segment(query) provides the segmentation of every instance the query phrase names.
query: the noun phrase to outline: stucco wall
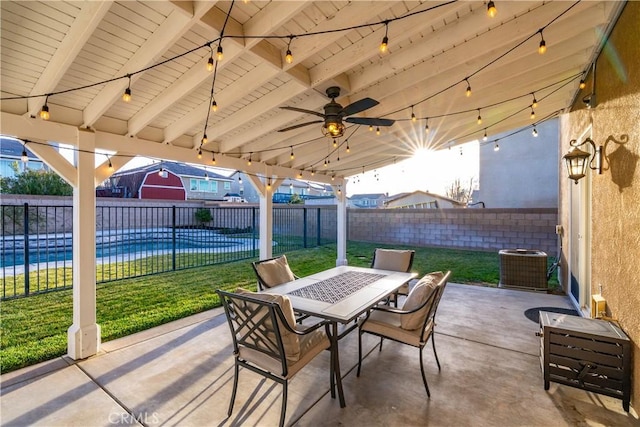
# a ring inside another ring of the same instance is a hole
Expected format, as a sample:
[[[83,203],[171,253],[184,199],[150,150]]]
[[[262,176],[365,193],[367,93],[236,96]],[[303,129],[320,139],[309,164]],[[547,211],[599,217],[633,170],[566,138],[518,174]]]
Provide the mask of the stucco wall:
[[[561,120],[561,154],[568,152],[570,140],[578,137],[582,131],[592,124],[592,138],[599,145],[603,144],[609,135],[619,136],[626,133],[630,138],[624,146],[611,143],[606,147],[610,168],[601,175],[593,173],[582,180],[591,179],[592,196],[590,202],[592,214],[591,229],[591,263],[590,268],[592,292],[598,293],[597,285],[602,284],[602,293],[607,302],[607,315],[617,320],[633,343],[632,406],[640,413],[640,282],[640,139],[640,24],[640,2],[628,2],[606,46],[597,61],[595,90],[597,103],[595,108],[588,110],[584,108],[583,97],[591,92],[590,84],[579,95],[573,111]],[[562,169],[561,190],[561,218],[566,230],[569,222],[569,186],[573,186]],[[569,243],[565,234],[564,248]],[[564,266],[569,255],[565,253]],[[586,82],[591,83],[591,75]]]
[[[503,138],[504,135],[514,133],[512,131],[494,136],[499,139],[499,151],[494,151],[494,144],[480,144],[480,155],[479,193],[476,202],[483,201],[486,208],[558,208],[558,170],[556,166],[558,160],[558,156],[556,148],[558,143],[558,122],[555,118],[537,125],[538,137],[532,136],[532,128],[525,128],[522,132]]]

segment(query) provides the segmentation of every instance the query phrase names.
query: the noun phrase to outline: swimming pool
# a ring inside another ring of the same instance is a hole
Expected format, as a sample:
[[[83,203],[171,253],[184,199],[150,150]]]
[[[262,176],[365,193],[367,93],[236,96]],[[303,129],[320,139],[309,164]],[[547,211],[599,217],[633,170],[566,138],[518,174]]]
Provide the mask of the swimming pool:
[[[182,229],[175,232],[171,229],[147,229],[143,230],[120,230],[116,233],[107,232],[99,233],[96,237],[96,259],[100,262],[107,262],[119,260],[131,260],[150,256],[161,255],[174,252],[179,253],[209,253],[214,252],[246,250],[255,247],[254,239],[228,237],[213,230],[191,229]],[[29,264],[65,262],[73,259],[72,237],[69,233],[44,236],[37,236],[28,240],[28,258]],[[25,261],[24,239],[19,237],[3,238],[2,245],[0,249],[0,268],[24,265]]]

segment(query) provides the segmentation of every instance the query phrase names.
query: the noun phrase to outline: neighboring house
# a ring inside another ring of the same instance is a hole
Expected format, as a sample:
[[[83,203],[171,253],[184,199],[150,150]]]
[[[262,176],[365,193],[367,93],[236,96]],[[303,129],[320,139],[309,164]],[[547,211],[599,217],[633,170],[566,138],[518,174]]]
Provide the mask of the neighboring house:
[[[26,146],[19,140],[12,138],[0,136],[0,177],[8,178],[13,177],[18,173],[23,172],[28,169],[33,170],[49,169],[45,164],[28,149],[28,143]],[[28,161],[23,163],[22,158],[23,149],[26,152]]]
[[[384,205],[387,199],[387,195],[383,193],[375,193],[373,194],[356,194],[352,196],[348,199],[348,207],[355,208],[384,208]]]
[[[98,189],[98,195],[109,197],[174,200],[192,200],[223,201],[225,195],[231,192],[231,179],[208,170],[180,163],[165,161],[115,173]]]
[[[321,184],[294,179],[285,179],[279,187],[274,191],[273,198],[273,203],[289,203],[292,194],[298,194],[302,200],[306,202],[313,199],[329,196],[333,196],[333,191],[330,185]],[[259,194],[250,182],[246,174],[237,171],[228,178],[232,181],[231,188],[231,192],[237,194],[250,203],[259,203]]]
[[[459,201],[451,199],[447,197],[423,191],[415,191],[411,193],[403,193],[389,197],[385,203],[386,208],[399,209],[429,209],[462,208],[466,206]]]
[[[517,134],[512,131],[494,136],[486,143],[480,143],[479,194],[473,198],[473,202],[483,202],[486,208],[558,208],[558,165],[561,160],[558,152],[559,132],[558,119],[552,119],[545,122],[523,128]],[[499,139],[499,150],[495,152],[495,144],[491,141]],[[535,128],[538,137],[532,135]]]
[[[223,196],[223,200],[226,202],[239,203],[247,203],[246,199],[243,198],[240,194],[234,193],[228,193]]]

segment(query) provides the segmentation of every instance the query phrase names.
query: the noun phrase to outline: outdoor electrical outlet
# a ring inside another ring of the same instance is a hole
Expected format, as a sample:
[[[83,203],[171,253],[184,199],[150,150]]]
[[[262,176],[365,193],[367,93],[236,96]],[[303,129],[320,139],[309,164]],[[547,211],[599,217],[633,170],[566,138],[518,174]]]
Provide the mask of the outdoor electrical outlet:
[[[555,229],[555,233],[558,235],[561,235],[563,231],[563,229],[562,225],[556,225]]]

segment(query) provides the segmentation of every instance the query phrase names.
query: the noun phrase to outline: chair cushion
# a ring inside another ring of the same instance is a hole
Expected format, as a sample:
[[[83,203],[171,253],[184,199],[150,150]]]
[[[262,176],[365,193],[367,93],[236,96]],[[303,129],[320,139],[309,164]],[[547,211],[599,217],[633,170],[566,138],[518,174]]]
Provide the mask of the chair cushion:
[[[434,272],[426,275],[416,284],[407,297],[402,308],[406,312],[417,308],[426,301],[444,276],[443,272]],[[401,315],[401,327],[406,330],[417,330],[422,327],[429,310],[429,305],[414,313]]]
[[[418,329],[414,330],[409,330],[401,328],[401,319],[402,315],[396,313],[392,313],[380,310],[373,310],[370,315],[365,321],[361,321],[361,330],[385,337],[410,345],[417,347],[421,346],[422,331]],[[431,335],[428,332],[423,335],[427,338]],[[427,328],[428,329],[432,327],[431,323]]]
[[[405,272],[409,270],[411,263],[413,251],[409,250],[378,249],[377,249],[375,251],[374,263],[373,268],[385,270]]]
[[[294,330],[296,326],[296,321],[291,301],[288,296],[284,295],[261,293],[256,293],[242,288],[238,288],[235,293],[242,294],[249,294],[251,297],[265,301],[276,302],[280,307],[289,326]],[[300,358],[300,343],[297,335],[280,324],[280,320],[278,319],[279,329],[283,342],[286,358],[288,362],[297,362]]]
[[[295,276],[289,266],[286,256],[282,255],[283,256],[262,262],[256,263],[255,266],[259,276],[267,287],[271,287],[295,280]]]

